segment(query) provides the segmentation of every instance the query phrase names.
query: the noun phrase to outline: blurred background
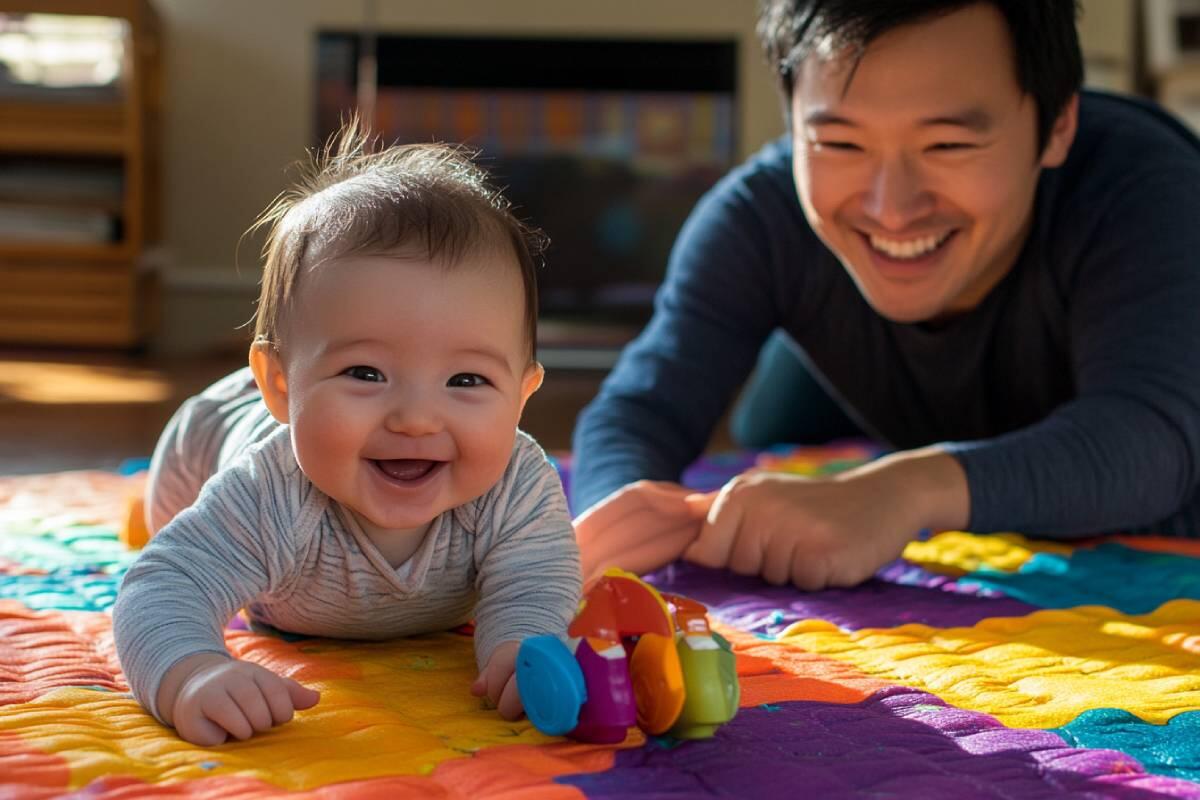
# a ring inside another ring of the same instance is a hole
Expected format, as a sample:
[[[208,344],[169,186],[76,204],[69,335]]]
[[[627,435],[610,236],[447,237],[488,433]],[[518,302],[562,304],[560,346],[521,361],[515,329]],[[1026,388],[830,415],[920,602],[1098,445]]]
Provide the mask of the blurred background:
[[[576,413],[592,397],[619,350],[645,324],[673,237],[694,202],[721,175],[783,130],[779,102],[754,35],[756,0],[612,0],[603,4],[549,0],[346,0],[0,0],[0,475],[115,466],[126,458],[149,455],[160,428],[181,400],[244,362],[262,241],[242,233],[289,180],[289,167],[357,110],[386,141],[456,141],[471,145],[526,218],[549,232],[552,242],[541,277],[541,355],[549,371],[545,387],[531,402],[522,425],[553,451],[567,448]],[[1192,125],[1200,125],[1200,0],[1085,0],[1080,26],[1090,86],[1156,97]],[[728,443],[721,429],[713,446]]]

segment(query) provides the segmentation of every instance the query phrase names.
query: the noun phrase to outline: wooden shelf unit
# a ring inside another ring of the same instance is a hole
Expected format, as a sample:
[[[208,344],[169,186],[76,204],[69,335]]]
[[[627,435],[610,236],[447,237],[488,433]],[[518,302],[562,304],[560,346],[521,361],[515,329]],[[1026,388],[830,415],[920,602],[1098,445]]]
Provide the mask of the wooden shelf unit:
[[[112,242],[24,241],[0,239],[0,342],[9,343],[128,348],[144,343],[157,320],[158,276],[147,266],[146,250],[160,239],[160,136],[162,100],[161,37],[159,20],[148,0],[0,0],[0,14],[60,14],[117,18],[125,21],[124,56],[118,99],[102,101],[56,99],[44,102],[0,98],[0,158],[22,157],[52,159],[60,163],[106,160],[120,165],[123,189],[116,209],[120,220],[120,239]],[[28,204],[37,206],[44,201],[33,195]]]

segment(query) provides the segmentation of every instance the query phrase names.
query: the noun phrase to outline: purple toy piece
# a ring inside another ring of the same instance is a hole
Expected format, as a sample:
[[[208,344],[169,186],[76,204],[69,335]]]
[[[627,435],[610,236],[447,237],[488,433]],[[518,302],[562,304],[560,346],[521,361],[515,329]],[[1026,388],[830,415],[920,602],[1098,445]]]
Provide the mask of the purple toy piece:
[[[576,657],[583,675],[588,700],[580,708],[579,723],[568,735],[580,741],[608,744],[624,742],[629,727],[636,724],[637,711],[624,648],[617,644],[620,656],[614,659],[594,652],[587,637],[579,641]]]

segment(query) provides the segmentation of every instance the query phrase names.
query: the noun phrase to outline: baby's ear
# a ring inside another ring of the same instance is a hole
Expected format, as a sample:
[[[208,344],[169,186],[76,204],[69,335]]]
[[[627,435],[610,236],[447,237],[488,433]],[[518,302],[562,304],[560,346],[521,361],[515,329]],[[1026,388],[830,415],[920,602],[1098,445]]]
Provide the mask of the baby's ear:
[[[525,404],[532,395],[541,387],[544,377],[544,368],[539,362],[533,361],[526,369],[522,382],[521,393],[521,408],[523,409]]]
[[[249,363],[259,390],[270,413],[280,423],[287,424],[289,420],[288,405],[288,390],[282,363],[275,347],[266,342],[256,342],[251,345],[249,353]]]

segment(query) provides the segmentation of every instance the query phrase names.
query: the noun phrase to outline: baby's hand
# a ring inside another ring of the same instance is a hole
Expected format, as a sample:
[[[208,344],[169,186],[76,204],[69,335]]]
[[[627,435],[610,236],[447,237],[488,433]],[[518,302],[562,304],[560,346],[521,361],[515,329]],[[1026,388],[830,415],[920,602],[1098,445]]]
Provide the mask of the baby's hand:
[[[200,746],[212,746],[224,743],[230,735],[241,741],[291,720],[295,711],[310,708],[318,702],[320,696],[318,692],[253,663],[234,660],[214,654],[199,654],[181,662],[167,674],[181,683],[170,709],[168,722],[173,724],[181,738]],[[177,667],[187,671],[182,678],[170,675]],[[169,707],[160,703],[160,710]]]
[[[520,642],[509,641],[500,644],[495,648],[483,670],[472,685],[471,690],[472,694],[478,697],[485,696],[505,720],[516,720],[524,713],[517,686],[515,671],[516,658]]]

